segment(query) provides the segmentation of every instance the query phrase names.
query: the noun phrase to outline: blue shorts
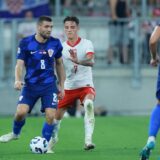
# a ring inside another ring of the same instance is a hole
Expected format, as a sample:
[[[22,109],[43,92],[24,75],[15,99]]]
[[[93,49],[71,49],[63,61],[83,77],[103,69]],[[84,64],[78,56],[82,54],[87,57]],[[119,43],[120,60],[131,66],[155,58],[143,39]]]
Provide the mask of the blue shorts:
[[[40,97],[41,101],[41,112],[44,112],[46,108],[57,108],[58,100],[57,96],[58,90],[56,84],[52,83],[48,83],[50,84],[36,85],[37,84],[28,85],[28,84],[23,87],[21,94],[19,98],[18,104],[25,104],[29,105],[29,113],[31,112],[35,104]]]

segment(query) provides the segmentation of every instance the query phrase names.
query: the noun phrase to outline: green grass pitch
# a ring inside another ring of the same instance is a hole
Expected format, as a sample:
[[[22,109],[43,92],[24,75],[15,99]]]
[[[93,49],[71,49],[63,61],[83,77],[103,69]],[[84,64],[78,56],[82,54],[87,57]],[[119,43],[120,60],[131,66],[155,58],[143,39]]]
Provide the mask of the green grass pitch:
[[[59,141],[56,146],[54,154],[46,154],[40,155],[31,153],[29,149],[29,145],[30,141],[33,137],[41,135],[41,128],[44,121],[44,117],[28,117],[26,123],[26,124],[22,130],[21,139],[7,143],[0,143],[0,160],[139,160],[139,153],[141,149],[144,145],[147,139],[147,135],[149,118],[148,116],[140,117],[142,116],[109,116],[107,117],[96,117],[96,120],[94,136],[93,138],[96,145],[95,150],[91,151],[83,151],[84,141],[84,133],[83,120],[82,118],[78,119],[74,118],[64,118],[61,124],[61,128],[59,134]],[[12,118],[8,117],[2,117],[0,120],[0,135],[4,134],[10,131],[12,126]],[[158,139],[157,140],[156,149],[152,153],[150,160],[160,160],[160,143]]]

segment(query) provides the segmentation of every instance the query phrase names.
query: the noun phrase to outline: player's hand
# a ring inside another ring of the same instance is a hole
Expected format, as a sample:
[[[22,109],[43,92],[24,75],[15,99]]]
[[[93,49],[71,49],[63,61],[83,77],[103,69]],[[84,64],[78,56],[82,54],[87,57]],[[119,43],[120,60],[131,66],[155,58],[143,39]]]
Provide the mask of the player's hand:
[[[70,49],[69,51],[70,55],[70,60],[75,63],[78,64],[79,62],[78,61],[77,54],[74,50]]]
[[[21,90],[24,84],[24,82],[20,81],[16,81],[15,80],[14,87],[16,90]]]
[[[65,93],[64,89],[63,89],[60,87],[59,87],[58,100],[62,100],[64,97]]]
[[[156,67],[160,61],[158,56],[156,59],[151,58],[150,63],[153,67]]]

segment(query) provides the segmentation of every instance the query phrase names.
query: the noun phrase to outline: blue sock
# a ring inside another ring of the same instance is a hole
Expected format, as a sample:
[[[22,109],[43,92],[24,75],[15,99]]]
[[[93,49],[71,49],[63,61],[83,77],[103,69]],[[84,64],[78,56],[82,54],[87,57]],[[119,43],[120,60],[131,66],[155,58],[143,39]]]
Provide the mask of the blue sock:
[[[25,119],[21,121],[15,121],[14,119],[13,126],[13,133],[17,135],[19,135],[21,131],[21,129],[25,123]]]
[[[45,139],[46,138],[47,141],[49,141],[52,135],[53,129],[54,129],[54,125],[52,124],[50,125],[46,123],[45,122],[42,130],[42,135]]]
[[[150,120],[149,132],[149,136],[154,136],[155,138],[157,134],[160,127],[160,104],[157,104],[155,108],[153,109]]]

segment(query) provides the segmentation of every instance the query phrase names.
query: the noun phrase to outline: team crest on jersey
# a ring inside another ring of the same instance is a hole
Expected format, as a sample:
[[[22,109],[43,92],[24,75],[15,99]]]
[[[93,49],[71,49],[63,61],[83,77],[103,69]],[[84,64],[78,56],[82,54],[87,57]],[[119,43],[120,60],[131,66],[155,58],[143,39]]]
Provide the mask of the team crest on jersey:
[[[52,56],[54,52],[54,50],[53,49],[49,49],[48,51],[49,57],[53,57]]]

